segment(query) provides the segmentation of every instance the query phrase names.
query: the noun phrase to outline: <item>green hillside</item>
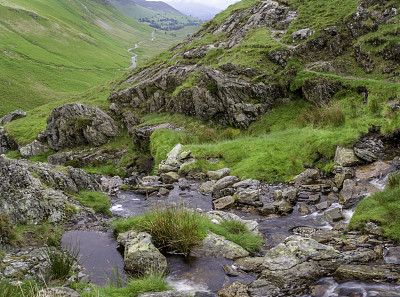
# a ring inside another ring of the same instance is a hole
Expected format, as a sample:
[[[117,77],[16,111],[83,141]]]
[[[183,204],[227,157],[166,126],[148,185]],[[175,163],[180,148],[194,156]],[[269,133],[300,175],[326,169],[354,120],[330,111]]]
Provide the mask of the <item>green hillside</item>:
[[[200,26],[203,22],[196,18],[185,15],[164,2],[158,1],[130,0],[111,0],[112,5],[128,15],[156,29],[172,31],[181,29],[188,26]],[[196,27],[193,32],[198,29]]]
[[[155,40],[151,41],[151,35],[154,29],[129,17],[113,7],[105,1],[79,0],[68,1],[56,0],[18,0],[12,1],[0,0],[0,116],[16,108],[30,109],[48,102],[67,97],[109,80],[123,72],[129,67],[132,54],[126,51],[137,43],[144,40],[139,50],[146,52],[139,57],[147,58],[161,51],[177,41],[181,37],[174,37],[163,34],[156,34]]]

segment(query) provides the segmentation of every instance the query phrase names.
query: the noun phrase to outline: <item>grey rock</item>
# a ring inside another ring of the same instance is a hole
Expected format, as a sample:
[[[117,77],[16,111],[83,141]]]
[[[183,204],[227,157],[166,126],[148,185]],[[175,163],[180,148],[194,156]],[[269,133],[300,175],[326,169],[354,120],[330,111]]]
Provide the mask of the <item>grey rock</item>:
[[[240,275],[240,273],[234,268],[230,265],[225,264],[224,266],[223,264],[223,267],[225,274],[229,276],[236,277]]]
[[[304,29],[302,29],[292,33],[293,40],[296,41],[304,40],[305,39],[312,35],[312,31],[308,28]]]
[[[324,201],[315,205],[318,210],[324,210],[330,207],[332,203],[329,201]]]
[[[342,204],[344,209],[350,208],[356,205],[360,201],[368,195],[377,191],[377,189],[372,186],[361,184],[349,179],[348,179],[344,181],[343,188],[340,192],[339,195],[339,203]]]
[[[255,201],[259,201],[259,197],[260,195],[259,190],[247,189],[243,189],[245,190],[240,190],[236,192],[237,201],[240,203],[250,205],[254,205]]]
[[[336,230],[324,229],[315,228],[309,227],[297,227],[291,230],[294,234],[299,235],[303,237],[310,238],[318,242],[323,244],[327,243],[335,238],[340,237],[341,233]]]
[[[161,174],[161,177],[164,184],[171,184],[178,181],[180,177],[176,172],[169,172]]]
[[[209,171],[207,172],[207,176],[212,180],[218,180],[229,175],[230,173],[230,169],[228,168],[224,168],[216,171]]]
[[[242,223],[246,225],[249,231],[257,235],[259,235],[258,224],[255,220],[246,220],[242,219],[238,216],[232,213],[213,210],[215,211],[210,211],[206,213],[206,216],[211,219],[211,220],[216,222],[219,223],[223,221],[235,220]]]
[[[231,187],[227,187],[229,188],[224,188],[218,191],[217,192],[213,191],[212,195],[214,199],[218,199],[225,196],[233,196],[235,193],[236,191],[237,190]]]
[[[238,182],[240,180],[235,176],[226,176],[216,182],[213,188],[213,193],[217,192],[225,188],[227,188]]]
[[[263,266],[262,265],[264,261],[264,257],[247,257],[245,258],[241,258],[236,260],[236,261],[232,264],[242,270],[246,271],[247,272],[252,272],[259,273],[263,270]]]
[[[183,147],[181,144],[177,144],[167,155],[167,159],[163,160],[160,164],[158,168],[158,173],[173,172],[178,172],[182,163],[182,161],[180,158],[180,153]]]
[[[170,290],[171,291],[156,292],[152,292],[140,294],[138,297],[189,297],[192,295],[189,293],[176,291]]]
[[[66,148],[70,148],[90,144],[95,146],[99,146],[106,143],[118,134],[118,125],[113,119],[97,107],[91,107],[76,103],[60,105],[54,109],[47,120],[47,125],[46,129],[48,142],[50,147],[55,150],[60,150]]]
[[[308,215],[310,212],[309,208],[305,205],[301,205],[298,210],[301,215]]]
[[[283,200],[279,200],[281,201],[275,201],[273,204],[276,209],[276,212],[279,214],[287,214],[293,211],[293,206],[290,202]]]
[[[369,233],[374,235],[381,236],[383,235],[383,233],[377,224],[373,222],[368,222],[367,224],[366,222],[364,229]]]
[[[3,116],[0,120],[0,124],[4,125],[10,122],[18,119],[23,118],[27,116],[26,112],[25,112],[22,110],[15,110],[11,112],[10,112]]]
[[[277,286],[282,288],[289,284],[299,286],[313,282],[320,278],[327,271],[333,268],[331,262],[336,260],[340,257],[340,253],[331,247],[326,245],[321,244],[312,239],[294,235],[289,237],[282,243],[268,251],[264,258],[263,267],[261,278],[267,280]]]
[[[117,104],[113,103],[109,106],[109,110],[116,115],[121,115],[122,113],[121,109],[119,108]]]
[[[339,167],[341,168],[336,167],[337,174],[336,172],[334,179],[335,183],[339,189],[342,188],[345,179],[351,179],[354,175],[353,169],[345,167]]]
[[[310,168],[306,169],[302,172],[293,178],[290,183],[297,185],[309,182],[317,179],[320,178],[320,171],[316,169],[313,169]]]
[[[74,290],[68,287],[51,287],[40,290],[37,294],[37,297],[80,297],[81,295],[77,292]]]
[[[135,113],[131,111],[126,111],[122,113],[122,121],[129,134],[132,134],[133,132],[134,127],[140,124],[141,122],[141,120],[137,117]]]
[[[220,198],[213,201],[213,205],[215,210],[223,210],[228,209],[234,205],[235,204],[235,200],[234,197],[230,196],[227,196]]]
[[[9,137],[8,133],[4,127],[0,126],[0,154],[6,153],[7,152],[11,150],[15,150],[18,149],[18,144]]]
[[[143,232],[129,231],[118,235],[117,242],[123,246],[124,246],[124,265],[125,269],[135,272],[140,273],[148,273],[155,270],[163,273],[167,271],[168,268],[166,259],[153,244],[151,241],[151,235],[147,233]]]
[[[216,182],[217,181],[208,181],[204,183],[200,186],[199,191],[201,193],[207,195],[207,194],[211,194],[213,192],[213,188]]]
[[[258,212],[262,215],[267,216],[273,214],[277,213],[276,212],[276,207],[273,205],[268,205],[266,206],[259,209],[258,208]]]
[[[359,158],[355,154],[353,149],[338,146],[335,153],[334,161],[341,165],[341,166],[348,167],[356,165],[360,163],[361,162]]]
[[[218,292],[218,296],[221,297],[250,297],[250,296],[247,291],[248,287],[248,286],[237,281],[234,282],[224,287],[220,290]]]
[[[310,195],[308,198],[307,203],[310,204],[314,205],[318,203],[319,202],[321,197],[320,198],[320,194],[313,194],[315,195]]]
[[[400,279],[400,275],[396,266],[392,265],[367,265],[342,265],[335,271],[333,275],[336,281],[341,281],[355,280],[365,282],[398,282]]]
[[[240,181],[232,185],[233,188],[245,188],[258,189],[260,186],[260,181],[253,179],[245,179],[247,180]]]
[[[315,105],[320,106],[328,103],[335,94],[343,88],[339,83],[331,81],[327,79],[311,79],[306,81],[302,87],[302,91],[306,100],[314,104]]]
[[[67,205],[68,198],[60,191],[50,190],[45,190],[39,179],[33,177],[23,162],[15,160],[8,159],[0,155],[0,195],[2,199],[0,199],[0,214],[7,216],[10,222],[14,224],[35,223],[47,220],[51,222],[60,222],[65,218],[64,209]]]
[[[338,221],[344,218],[343,214],[342,213],[341,208],[337,207],[336,208],[330,209],[326,211],[325,210],[324,217],[329,221]]]
[[[200,257],[213,257],[217,258],[219,257],[223,257],[227,259],[232,259],[232,260],[248,256],[250,254],[240,246],[228,240],[221,236],[211,233],[213,232],[208,232],[206,238],[198,245],[193,248],[190,253],[191,256]]]
[[[354,148],[354,153],[355,151],[356,156],[363,160],[371,163],[377,160],[378,158],[378,157],[375,153],[365,149],[358,148]]]
[[[34,140],[33,142],[23,147],[20,147],[19,150],[20,153],[23,158],[29,158],[38,154],[41,153],[49,151],[49,146],[42,143],[37,140]]]
[[[294,187],[289,187],[284,189],[283,189],[282,193],[283,199],[290,202],[291,203],[296,203],[298,194],[299,193],[299,189]]]

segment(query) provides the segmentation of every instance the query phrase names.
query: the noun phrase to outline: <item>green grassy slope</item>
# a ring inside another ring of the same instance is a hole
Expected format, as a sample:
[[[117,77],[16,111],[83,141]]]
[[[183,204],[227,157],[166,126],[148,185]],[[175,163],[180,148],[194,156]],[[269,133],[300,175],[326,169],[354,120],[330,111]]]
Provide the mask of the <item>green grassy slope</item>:
[[[146,41],[141,46],[145,49],[147,57],[156,54],[177,41],[181,37],[164,36],[164,34],[156,34],[156,39],[151,41],[152,28],[133,19],[122,13],[104,1],[78,0],[67,1],[57,0],[18,0],[12,1],[0,0],[0,116],[16,108],[21,108],[27,110],[49,102],[67,97],[109,80],[118,75],[131,65],[130,59],[132,55],[126,51],[140,41]]]

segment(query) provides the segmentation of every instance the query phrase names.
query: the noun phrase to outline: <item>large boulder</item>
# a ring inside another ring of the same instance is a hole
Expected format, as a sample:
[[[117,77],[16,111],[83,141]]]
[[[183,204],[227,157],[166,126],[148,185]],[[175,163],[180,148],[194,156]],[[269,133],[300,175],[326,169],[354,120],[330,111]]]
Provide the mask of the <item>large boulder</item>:
[[[86,106],[78,103],[60,105],[54,109],[47,120],[46,134],[48,142],[51,148],[57,151],[66,148],[70,148],[85,145],[90,145],[99,146],[106,143],[118,134],[118,126],[115,120],[114,120],[99,108]]]
[[[7,151],[12,150],[16,150],[18,147],[18,145],[9,137],[7,132],[5,128],[0,126],[0,154],[6,153]]]
[[[356,165],[360,163],[361,161],[356,155],[353,149],[338,146],[335,153],[334,161],[341,165],[342,166],[347,167]]]
[[[141,273],[145,274],[154,271],[155,269],[160,272],[165,273],[168,269],[166,257],[161,254],[159,250],[155,247],[151,241],[151,235],[145,232],[129,231],[118,235],[117,240],[120,245],[124,246],[124,267],[128,270],[137,273]]]
[[[294,235],[289,237],[282,243],[271,249],[264,257],[263,270],[261,278],[266,279],[271,283],[278,287],[282,288],[289,284],[296,284],[298,285],[307,284],[317,280],[327,272],[336,269],[334,264],[341,254],[332,247],[321,244],[312,239]]]
[[[26,223],[37,223],[43,221],[58,222],[62,221],[65,217],[64,209],[67,205],[67,198],[62,192],[49,189],[45,189],[40,180],[32,176],[28,169],[23,163],[0,156],[0,215],[7,217],[11,224]]]
[[[371,194],[377,191],[377,189],[371,185],[366,185],[361,183],[357,183],[356,181],[350,179],[346,179],[343,184],[343,188],[341,191],[339,195],[339,203],[342,204],[344,209],[350,208],[358,204],[358,202],[370,194]]]
[[[190,253],[191,256],[200,257],[214,257],[216,258],[223,257],[227,259],[232,259],[232,260],[248,256],[250,254],[240,246],[228,240],[221,236],[215,234],[209,231],[207,235],[200,244],[193,248]]]
[[[20,147],[19,150],[20,153],[23,158],[28,158],[37,155],[37,154],[49,151],[49,146],[42,143],[37,140],[34,140],[33,142],[23,147]]]
[[[23,118],[27,116],[26,112],[25,112],[22,110],[15,110],[9,113],[8,113],[0,119],[0,124],[4,125],[10,122],[18,119]]]

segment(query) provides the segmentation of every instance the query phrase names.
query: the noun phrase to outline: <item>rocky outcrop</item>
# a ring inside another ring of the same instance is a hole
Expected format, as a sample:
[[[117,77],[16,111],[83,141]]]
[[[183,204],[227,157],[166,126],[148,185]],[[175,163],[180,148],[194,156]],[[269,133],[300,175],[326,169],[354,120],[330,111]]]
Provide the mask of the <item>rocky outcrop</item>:
[[[128,270],[137,273],[145,274],[154,271],[158,271],[164,274],[167,270],[167,261],[166,257],[161,254],[151,241],[151,235],[147,233],[143,232],[129,231],[118,235],[117,241],[124,247],[124,267]]]
[[[18,119],[23,118],[27,116],[26,112],[25,112],[22,110],[16,110],[7,114],[0,119],[0,124],[4,125],[10,122]]]
[[[23,158],[29,158],[38,154],[41,153],[49,151],[49,147],[46,145],[42,143],[37,140],[34,140],[33,142],[23,147],[20,147],[19,150],[20,153]]]
[[[151,77],[147,77],[148,73],[138,73],[129,80],[136,79],[139,83],[120,92],[111,94],[108,100],[137,109],[141,109],[147,112],[161,112],[170,111],[192,116],[205,120],[212,120],[224,125],[233,124],[241,126],[245,128],[261,114],[265,113],[277,99],[285,96],[285,89],[275,83],[267,84],[262,82],[256,83],[250,83],[245,80],[209,67],[193,68],[183,64],[177,64],[166,69],[155,69],[156,73],[151,73]],[[196,78],[196,85],[190,88],[181,88],[182,84],[192,71],[196,71],[200,73]],[[164,82],[167,77],[170,81]]]
[[[52,112],[47,120],[47,125],[46,129],[47,139],[50,147],[55,150],[60,150],[64,148],[71,148],[83,145],[90,145],[99,146],[106,143],[112,138],[116,136],[118,132],[118,125],[113,119],[97,107],[91,107],[76,103],[71,104],[66,104],[56,107]]]
[[[64,209],[67,205],[67,198],[62,192],[48,189],[44,189],[39,179],[33,177],[30,173],[27,168],[17,161],[8,159],[4,157],[0,156],[0,214],[6,216],[10,222],[14,224],[21,223],[35,223],[47,220],[51,222],[60,222],[65,218]]]
[[[338,83],[330,81],[326,79],[320,79],[318,80],[310,80],[306,81],[302,88],[302,92],[306,100],[316,105],[321,106],[328,103],[335,94],[342,89],[342,86]]]
[[[353,149],[338,146],[335,153],[334,161],[340,165],[346,167],[348,167],[356,165],[360,163],[361,161],[356,155]]]
[[[7,151],[14,150],[18,149],[18,144],[10,138],[5,128],[0,126],[0,154],[6,153]]]

